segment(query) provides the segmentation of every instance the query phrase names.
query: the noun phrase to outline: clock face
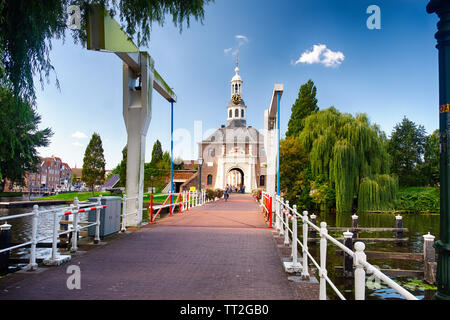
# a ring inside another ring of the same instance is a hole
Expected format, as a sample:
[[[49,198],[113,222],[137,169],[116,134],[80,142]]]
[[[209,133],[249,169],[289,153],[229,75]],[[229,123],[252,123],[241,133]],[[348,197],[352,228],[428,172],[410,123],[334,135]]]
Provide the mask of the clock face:
[[[241,100],[241,96],[238,94],[233,94],[232,99],[232,101],[234,104],[238,104]]]

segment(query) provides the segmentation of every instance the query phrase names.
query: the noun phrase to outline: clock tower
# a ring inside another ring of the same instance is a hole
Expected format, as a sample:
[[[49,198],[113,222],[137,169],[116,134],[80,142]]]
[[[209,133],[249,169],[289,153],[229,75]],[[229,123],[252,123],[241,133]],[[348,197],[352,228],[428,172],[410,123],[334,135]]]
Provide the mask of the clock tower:
[[[227,107],[227,121],[228,127],[246,127],[246,106],[242,98],[242,84],[243,82],[239,74],[238,59],[237,57],[236,62],[235,74],[231,81],[231,98],[229,103]]]

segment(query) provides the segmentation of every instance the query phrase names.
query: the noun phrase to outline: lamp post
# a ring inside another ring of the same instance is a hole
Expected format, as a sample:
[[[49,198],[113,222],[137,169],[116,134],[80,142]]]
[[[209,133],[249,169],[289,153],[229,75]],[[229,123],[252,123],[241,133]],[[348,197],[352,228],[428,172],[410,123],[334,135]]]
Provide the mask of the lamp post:
[[[198,160],[199,177],[199,181],[198,190],[201,191],[201,171],[203,160],[204,159],[200,158]]]
[[[426,7],[428,13],[436,13],[440,19],[437,25],[438,30],[434,37],[437,39],[437,46],[439,58],[439,112],[440,154],[440,240],[436,241],[434,245],[438,252],[437,278],[436,280],[437,288],[436,299],[450,300],[450,202],[449,191],[450,172],[449,168],[450,154],[448,139],[450,134],[449,115],[450,91],[450,1],[446,0],[431,0]]]

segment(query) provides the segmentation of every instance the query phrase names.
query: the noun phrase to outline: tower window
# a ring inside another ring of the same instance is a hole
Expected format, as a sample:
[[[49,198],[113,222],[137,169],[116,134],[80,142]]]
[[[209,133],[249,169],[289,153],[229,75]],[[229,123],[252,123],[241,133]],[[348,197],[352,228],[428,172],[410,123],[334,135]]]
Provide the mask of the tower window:
[[[230,108],[229,113],[229,118],[232,118],[232,111]]]
[[[237,109],[235,109],[235,117],[239,117],[239,110]]]
[[[244,118],[244,109],[241,109],[241,118]]]
[[[207,185],[212,185],[212,176],[210,173],[207,177]]]

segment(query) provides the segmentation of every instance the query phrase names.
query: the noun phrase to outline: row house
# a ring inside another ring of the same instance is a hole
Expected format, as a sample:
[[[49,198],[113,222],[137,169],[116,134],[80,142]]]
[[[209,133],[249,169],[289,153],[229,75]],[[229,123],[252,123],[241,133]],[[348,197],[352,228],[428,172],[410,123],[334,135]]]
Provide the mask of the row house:
[[[27,187],[29,191],[37,191],[42,190],[54,192],[57,191],[69,191],[72,183],[72,171],[69,165],[65,163],[58,157],[47,157],[45,158],[41,158],[41,162],[38,166],[38,172],[32,173],[28,173],[27,178]]]

